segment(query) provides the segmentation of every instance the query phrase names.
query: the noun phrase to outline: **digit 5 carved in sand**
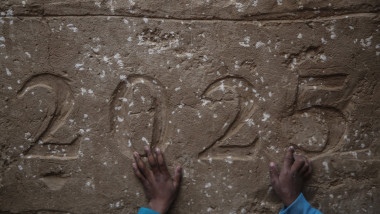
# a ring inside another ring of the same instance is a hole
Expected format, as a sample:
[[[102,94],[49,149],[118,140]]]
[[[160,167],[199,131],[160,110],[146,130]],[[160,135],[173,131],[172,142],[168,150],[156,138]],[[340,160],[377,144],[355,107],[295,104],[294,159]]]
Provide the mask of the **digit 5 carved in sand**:
[[[325,68],[322,73],[319,69],[307,69],[300,74],[296,104],[295,108],[295,112],[291,117],[287,118],[282,128],[289,137],[291,142],[296,146],[305,151],[311,153],[311,156],[323,153],[329,153],[338,151],[342,146],[343,141],[342,137],[347,131],[347,121],[350,116],[350,106],[348,105],[352,97],[354,89],[362,77],[361,73],[348,68],[332,67],[334,68]]]
[[[121,148],[122,153],[128,157],[133,158],[133,151],[137,151],[142,155],[144,155],[144,151],[143,147],[147,145],[152,148],[159,147],[163,150],[165,149],[165,144],[163,144],[167,136],[167,99],[164,88],[160,82],[153,78],[141,75],[131,75],[124,81],[120,82],[111,97],[110,121],[113,134],[118,144]]]
[[[34,143],[24,152],[29,158],[60,159],[68,159],[77,157],[78,150],[78,146],[76,142],[78,135],[73,133],[72,127],[67,124],[68,118],[72,112],[74,107],[74,97],[69,85],[67,83],[68,79],[52,74],[38,74],[30,78],[24,83],[22,88],[18,92],[18,99],[26,99],[30,96],[30,92],[33,94],[39,94],[45,99],[52,97],[55,101],[47,111],[43,121],[32,135],[31,139],[34,139]],[[63,150],[66,152],[59,153]],[[29,95],[28,97],[24,96]]]

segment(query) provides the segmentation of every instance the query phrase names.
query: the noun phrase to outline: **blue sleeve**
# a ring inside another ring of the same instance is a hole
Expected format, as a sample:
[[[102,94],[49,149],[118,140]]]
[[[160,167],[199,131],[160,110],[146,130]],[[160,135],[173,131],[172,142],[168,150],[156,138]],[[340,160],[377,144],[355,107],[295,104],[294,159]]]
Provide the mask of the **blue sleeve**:
[[[287,207],[283,207],[283,209],[278,213],[281,214],[323,214],[318,210],[311,207],[311,206],[306,200],[302,193],[298,196],[298,197],[291,205]]]
[[[147,208],[141,207],[138,212],[138,214],[161,214],[153,210]]]

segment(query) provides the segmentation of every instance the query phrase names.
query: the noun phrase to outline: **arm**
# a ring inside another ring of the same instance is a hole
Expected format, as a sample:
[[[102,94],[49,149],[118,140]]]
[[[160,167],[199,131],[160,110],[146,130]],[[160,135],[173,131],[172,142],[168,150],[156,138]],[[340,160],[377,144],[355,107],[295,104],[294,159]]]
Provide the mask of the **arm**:
[[[298,196],[298,197],[290,206],[286,207],[285,207],[278,213],[281,214],[290,214],[294,213],[299,214],[323,214],[318,210],[311,207],[311,206],[306,200],[302,193]]]
[[[149,147],[145,147],[145,151],[147,156],[150,167],[150,169],[146,167],[140,156],[137,152],[134,152],[135,163],[132,164],[134,171],[135,175],[138,177],[143,186],[145,194],[147,197],[150,210],[146,208],[141,208],[138,214],[163,214],[167,212],[172,204],[176,198],[179,188],[180,181],[182,176],[181,167],[177,166],[175,170],[174,178],[172,179],[165,163],[163,155],[160,150],[161,149],[156,149],[155,156],[151,151]]]
[[[141,207],[138,212],[137,214],[161,214],[153,210],[147,208]]]

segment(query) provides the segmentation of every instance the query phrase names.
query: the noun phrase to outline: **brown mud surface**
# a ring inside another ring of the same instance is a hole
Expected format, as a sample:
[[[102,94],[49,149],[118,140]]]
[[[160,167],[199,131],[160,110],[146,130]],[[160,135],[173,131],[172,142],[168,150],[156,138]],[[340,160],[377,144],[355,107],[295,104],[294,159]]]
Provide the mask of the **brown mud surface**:
[[[146,205],[143,189],[132,172],[132,151],[143,153],[143,146],[159,147],[164,151],[170,170],[180,163],[184,169],[184,176],[179,196],[170,213],[216,213],[220,214],[257,213],[277,213],[282,204],[269,186],[269,162],[282,163],[285,149],[293,144],[297,151],[307,155],[313,162],[314,172],[305,189],[305,195],[312,205],[325,213],[376,213],[380,208],[380,149],[380,33],[379,0],[316,1],[298,0],[193,0],[189,1],[125,0],[1,0],[0,8],[0,213],[137,213],[138,207]]]

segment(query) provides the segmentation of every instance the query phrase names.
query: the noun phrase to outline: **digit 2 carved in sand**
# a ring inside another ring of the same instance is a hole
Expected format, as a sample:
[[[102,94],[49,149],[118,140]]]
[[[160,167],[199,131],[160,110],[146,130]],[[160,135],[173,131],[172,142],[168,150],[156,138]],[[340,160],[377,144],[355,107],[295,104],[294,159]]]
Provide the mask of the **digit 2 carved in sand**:
[[[30,78],[24,83],[22,88],[18,92],[18,99],[24,99],[28,92],[39,88],[43,88],[54,94],[55,101],[53,109],[50,115],[46,115],[45,119],[41,123],[33,137],[35,139],[34,144],[30,146],[28,150],[24,152],[27,157],[32,158],[55,159],[64,159],[77,158],[79,146],[77,141],[78,136],[67,123],[68,123],[68,118],[72,112],[74,107],[74,97],[66,78],[51,74],[38,74]]]
[[[253,92],[253,85],[245,79],[241,77],[228,76],[217,80],[215,82],[209,85],[203,94],[202,98],[212,103],[213,105],[222,102],[236,102],[238,107],[238,112],[233,120],[231,124],[226,124],[226,129],[223,135],[202,151],[199,155],[199,159],[206,159],[210,158],[221,159],[228,157],[232,159],[238,159],[247,160],[252,159],[255,145],[258,140],[258,133],[252,129],[255,124],[253,118],[258,109],[255,103],[255,98]]]

